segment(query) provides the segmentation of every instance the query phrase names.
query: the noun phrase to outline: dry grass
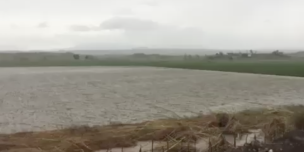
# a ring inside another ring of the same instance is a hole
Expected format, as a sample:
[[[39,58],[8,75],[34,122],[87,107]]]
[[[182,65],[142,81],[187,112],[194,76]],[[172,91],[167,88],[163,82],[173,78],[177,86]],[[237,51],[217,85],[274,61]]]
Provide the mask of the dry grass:
[[[2,150],[26,148],[38,149],[42,151],[59,152],[74,152],[81,149],[82,151],[89,152],[95,151],[101,149],[105,149],[117,147],[128,147],[135,146],[137,141],[160,140],[173,141],[171,140],[192,142],[195,141],[199,138],[204,137],[219,137],[222,132],[234,134],[247,132],[250,129],[262,128],[266,134],[271,139],[280,135],[285,132],[294,128],[303,129],[304,123],[304,116],[302,115],[304,111],[304,106],[286,106],[272,109],[262,109],[246,111],[233,114],[219,114],[201,115],[196,117],[179,119],[165,119],[145,122],[137,124],[114,124],[106,126],[95,126],[91,127],[87,126],[78,126],[60,130],[37,132],[28,132],[12,134],[6,134],[0,135],[1,144],[0,145],[0,151]],[[213,147],[219,147],[218,142],[220,138],[216,138],[215,142],[211,143]],[[193,149],[193,147],[187,147],[187,149]],[[181,149],[184,147],[180,147],[177,149]],[[171,151],[174,151],[173,147]]]

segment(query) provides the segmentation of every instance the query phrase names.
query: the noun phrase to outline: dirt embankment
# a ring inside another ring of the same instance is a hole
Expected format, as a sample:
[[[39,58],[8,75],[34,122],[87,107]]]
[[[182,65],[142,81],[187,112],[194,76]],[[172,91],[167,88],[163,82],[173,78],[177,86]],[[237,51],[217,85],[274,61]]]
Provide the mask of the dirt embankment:
[[[6,135],[4,134],[0,136],[0,150],[34,149],[44,151],[72,152],[81,151],[91,152],[103,149],[109,149],[119,147],[130,147],[135,146],[140,141],[167,141],[171,146],[178,145],[179,142],[193,143],[203,138],[210,138],[213,146],[217,146],[218,140],[221,134],[229,134],[233,135],[240,134],[244,134],[253,129],[261,129],[265,135],[266,139],[270,141],[275,138],[280,136],[287,131],[297,128],[304,128],[303,114],[304,110],[304,106],[287,106],[271,109],[249,110],[233,114],[226,114],[222,113],[205,115],[201,115],[196,117],[173,119],[165,119],[134,124],[115,124],[104,126],[95,126],[91,127],[87,126],[77,126],[65,129],[51,131],[37,132],[26,132]]]

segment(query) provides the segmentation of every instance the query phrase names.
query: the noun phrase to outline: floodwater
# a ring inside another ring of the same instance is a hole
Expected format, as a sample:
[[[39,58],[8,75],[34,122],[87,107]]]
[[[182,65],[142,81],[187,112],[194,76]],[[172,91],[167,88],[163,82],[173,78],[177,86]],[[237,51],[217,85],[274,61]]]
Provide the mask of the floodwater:
[[[249,133],[238,135],[235,140],[233,135],[227,135],[223,134],[224,139],[230,144],[234,146],[234,142],[236,147],[242,146],[246,143],[250,143],[255,140],[262,142],[264,142],[265,136],[262,130],[258,129],[256,130],[249,130]],[[141,152],[151,152],[152,146],[152,141],[146,141],[144,142],[138,142],[136,146],[132,147],[124,148],[119,147],[107,150],[101,150],[95,152],[139,152],[141,148]],[[208,151],[209,145],[209,139],[207,138],[202,138],[196,142],[198,143],[192,144],[190,145],[197,149],[197,152],[204,152]],[[167,142],[156,141],[154,142],[153,143],[153,148],[161,148],[163,147],[166,151],[167,149]],[[168,149],[172,148],[175,144],[179,144],[179,143],[178,139],[176,142],[171,143],[168,145]],[[184,147],[185,146],[189,145],[186,143],[184,143]]]
[[[132,123],[168,117],[181,117],[222,110],[230,112],[251,108],[264,107],[272,107],[273,105],[294,104],[303,104],[304,92],[304,78],[247,74],[178,69],[139,67],[33,67],[29,68],[0,68],[0,133],[9,133],[23,131],[34,131],[54,129],[77,125],[102,125],[115,122]]]

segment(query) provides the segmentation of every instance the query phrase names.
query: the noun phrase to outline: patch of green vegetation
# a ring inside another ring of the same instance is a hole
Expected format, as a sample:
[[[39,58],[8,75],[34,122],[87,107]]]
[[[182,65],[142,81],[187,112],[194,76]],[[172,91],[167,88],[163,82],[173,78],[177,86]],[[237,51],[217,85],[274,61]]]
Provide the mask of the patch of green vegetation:
[[[112,60],[108,59],[100,60],[81,60],[59,61],[20,61],[0,62],[0,67],[29,67],[52,66],[149,66],[156,67],[179,68],[187,69],[208,70],[218,71],[235,72],[246,73],[265,74],[274,75],[291,76],[304,77],[304,61],[295,61],[291,60],[281,61],[219,61],[197,60],[193,61],[173,60],[156,60],[152,61],[146,60],[138,60],[114,59]]]
[[[288,61],[274,61],[270,62],[266,61],[248,62],[234,62],[225,61],[221,62],[189,62],[167,63],[158,63],[158,66],[176,68],[194,69],[205,70],[223,71],[230,72],[250,73],[261,74],[277,75],[292,76],[296,76],[303,77],[304,75],[304,62]]]

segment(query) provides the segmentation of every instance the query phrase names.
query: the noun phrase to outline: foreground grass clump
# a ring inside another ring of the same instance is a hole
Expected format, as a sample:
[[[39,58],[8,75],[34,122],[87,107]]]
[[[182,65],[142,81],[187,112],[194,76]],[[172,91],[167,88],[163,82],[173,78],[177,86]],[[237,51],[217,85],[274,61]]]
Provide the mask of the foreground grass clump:
[[[304,130],[304,112],[299,112],[298,114],[297,112],[293,118],[293,123],[295,128],[302,130]]]
[[[116,124],[105,126],[77,126],[59,130],[39,132],[28,132],[12,134],[2,134],[0,139],[4,144],[0,145],[0,150],[27,148],[36,149],[43,151],[73,152],[76,151],[94,151],[102,149],[108,149],[116,147],[130,147],[135,146],[138,141],[184,141],[192,143],[201,138],[206,137],[214,138],[225,132],[225,133],[236,134],[248,132],[249,129],[255,129],[259,128],[263,130],[267,136],[271,139],[275,136],[279,136],[289,130],[302,128],[304,123],[303,114],[304,110],[304,106],[287,106],[270,109],[263,109],[249,110],[231,114],[226,114],[222,113],[218,114],[201,115],[196,117],[175,119],[166,119],[151,121],[135,124]],[[186,145],[187,149],[193,149],[193,147]],[[173,146],[171,151],[175,151],[176,147]],[[215,147],[218,145],[210,143]]]

